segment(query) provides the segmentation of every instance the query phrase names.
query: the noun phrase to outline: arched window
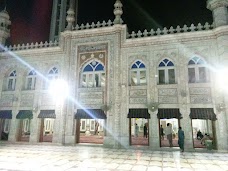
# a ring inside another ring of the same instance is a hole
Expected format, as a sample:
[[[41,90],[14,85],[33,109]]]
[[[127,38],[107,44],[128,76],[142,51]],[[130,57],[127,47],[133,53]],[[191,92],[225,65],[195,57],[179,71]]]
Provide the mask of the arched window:
[[[175,74],[175,70],[173,62],[167,59],[163,59],[165,60],[161,61],[158,67],[158,83],[161,84],[174,84],[176,83]]]
[[[45,89],[48,89],[48,87],[51,81],[58,79],[59,73],[58,69],[55,67],[53,67],[48,73],[47,78],[48,80],[45,85]]]
[[[16,78],[17,74],[16,76],[16,70],[15,70],[9,74],[8,80],[7,89],[13,91],[11,90],[15,90],[16,84]]]
[[[81,80],[81,86],[84,87],[104,87],[105,85],[105,75],[104,66],[100,63],[96,61],[93,61],[85,66],[82,71]]]
[[[25,89],[30,90],[34,90],[35,89],[36,81],[36,74],[35,70],[33,70],[29,72],[26,79],[26,85]]]
[[[131,66],[130,75],[130,79],[131,77],[130,84],[130,85],[134,86],[139,85],[146,85],[147,81],[146,76],[146,68],[144,64],[144,63],[141,62],[141,61],[137,61]]]
[[[188,73],[189,83],[204,83],[209,81],[209,73],[205,65],[206,64],[205,61],[198,57],[194,57],[189,61],[188,66]]]

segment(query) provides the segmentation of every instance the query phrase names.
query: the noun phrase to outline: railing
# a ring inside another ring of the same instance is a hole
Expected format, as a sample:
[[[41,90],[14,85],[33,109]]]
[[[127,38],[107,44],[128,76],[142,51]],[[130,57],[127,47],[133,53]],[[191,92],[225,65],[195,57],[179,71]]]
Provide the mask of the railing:
[[[30,43],[19,45],[21,44],[11,46],[11,44],[9,47],[5,47],[0,49],[0,52],[13,51],[25,50],[32,49],[38,49],[51,47],[55,47],[59,45],[59,42],[57,41],[51,42],[53,41],[48,42],[46,40],[43,44],[43,42],[38,43],[37,41],[34,45],[34,43],[28,44]]]
[[[85,24],[77,25],[75,26],[73,30],[81,30],[90,29],[104,27],[109,27],[113,25],[113,22],[110,20],[107,21],[109,22],[103,21],[102,23],[98,21],[96,24],[93,22],[91,24],[87,23],[84,25]]]
[[[175,28],[174,28],[171,26],[168,30],[165,26],[163,29],[158,28],[155,32],[154,28],[149,31],[145,29],[142,33],[140,30],[137,33],[133,31],[132,30],[131,34],[127,33],[127,39],[156,36],[163,35],[174,34],[179,33],[192,32],[206,30],[210,30],[214,28],[214,24],[210,24],[206,22],[203,26],[199,23],[196,27],[194,24],[192,24],[188,27],[189,26],[185,25],[182,27],[179,26],[179,25]],[[38,49],[51,47],[55,47],[59,45],[59,42],[57,41],[52,42],[51,40],[50,42],[44,41],[46,42],[42,42],[38,43],[39,42],[28,44],[30,43],[20,45],[20,44],[2,48],[0,48],[0,52],[12,51],[16,51],[34,49]],[[93,21],[91,24],[87,23],[87,24],[76,25],[73,29],[74,30],[83,30],[97,28],[106,27],[110,27],[114,25],[112,21],[110,20],[106,21],[108,22],[102,21],[104,22],[99,22],[99,21],[95,24]]]

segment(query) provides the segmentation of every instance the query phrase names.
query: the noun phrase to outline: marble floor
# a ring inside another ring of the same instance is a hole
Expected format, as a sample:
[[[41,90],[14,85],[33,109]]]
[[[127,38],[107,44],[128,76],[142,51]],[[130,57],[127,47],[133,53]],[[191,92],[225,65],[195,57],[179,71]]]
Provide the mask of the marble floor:
[[[83,145],[71,146],[43,145],[7,144],[0,144],[0,170],[15,171],[29,171],[27,170],[36,171],[64,171],[62,170],[71,171],[172,171],[176,170],[191,171],[202,171],[206,170],[217,171],[228,171],[228,153],[204,152],[203,153],[197,152],[186,152],[182,153],[178,151],[168,151],[164,150],[160,151],[154,151],[147,149],[114,149],[104,148],[101,146],[87,146]]]

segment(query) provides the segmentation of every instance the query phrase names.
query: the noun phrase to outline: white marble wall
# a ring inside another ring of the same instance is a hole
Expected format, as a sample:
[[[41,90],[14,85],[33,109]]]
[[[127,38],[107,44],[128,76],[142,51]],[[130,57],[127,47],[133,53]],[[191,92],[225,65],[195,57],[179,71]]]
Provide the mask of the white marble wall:
[[[125,147],[129,146],[129,133],[128,129],[129,119],[127,119],[128,109],[134,107],[141,108],[145,108],[146,103],[155,102],[159,102],[161,108],[179,108],[183,116],[181,123],[187,135],[186,142],[186,148],[192,149],[191,121],[189,117],[190,109],[194,107],[209,108],[214,108],[219,98],[215,98],[215,85],[210,83],[204,84],[188,84],[187,69],[188,60],[195,55],[199,56],[205,59],[208,63],[212,65],[216,54],[223,57],[220,61],[226,58],[226,43],[228,39],[226,36],[216,38],[215,31],[207,31],[176,34],[172,36],[168,35],[126,40],[126,26],[122,25],[118,25],[112,27],[79,31],[66,32],[62,34],[61,41],[59,47],[43,49],[27,50],[15,52],[24,60],[39,69],[40,73],[45,74],[53,66],[58,66],[60,73],[60,77],[64,79],[68,82],[72,98],[80,102],[87,107],[96,108],[104,104],[108,104],[112,107],[107,113],[107,133],[104,139],[104,146],[111,147]],[[34,117],[32,123],[33,127],[30,142],[34,143],[39,141],[39,120],[37,117],[39,110],[52,109],[56,109],[56,116],[53,143],[60,143],[75,144],[75,127],[74,114],[80,106],[71,101],[65,102],[62,108],[51,101],[47,91],[42,89],[43,77],[37,80],[38,85],[36,90],[30,92],[26,92],[21,89],[24,79],[24,75],[19,72],[16,91],[12,92],[8,92],[2,90],[0,97],[0,109],[6,108],[13,109],[13,117],[12,122],[16,122],[15,116],[17,111],[23,109],[32,109],[38,106],[38,111],[34,113]],[[78,47],[81,45],[101,44],[102,43],[108,45],[106,69],[108,74],[105,89],[83,89],[79,87],[79,81],[80,69],[78,63]],[[176,78],[177,84],[171,85],[157,85],[157,67],[160,61],[165,58],[170,58],[176,67]],[[129,68],[131,63],[138,58],[145,63],[147,71],[147,86],[129,86]],[[218,146],[219,150],[228,150],[227,137],[222,137],[227,123],[227,111],[223,111],[216,122]],[[155,112],[150,111],[151,117],[149,124],[153,129],[150,133],[150,144],[151,148],[159,148],[159,141],[158,120]],[[7,67],[1,71],[7,72],[12,68],[19,68],[22,64],[18,61],[12,58],[0,58],[0,65],[6,65]],[[16,125],[12,124],[9,140],[14,142],[17,129]],[[227,28],[217,32],[220,34],[227,33]],[[3,85],[4,76],[1,74],[0,87]],[[219,50],[215,45],[218,40]],[[18,101],[13,101],[14,97],[17,97]],[[23,73],[24,67],[21,68],[21,73]],[[94,97],[89,95],[93,93]],[[211,78],[213,83],[214,77]]]

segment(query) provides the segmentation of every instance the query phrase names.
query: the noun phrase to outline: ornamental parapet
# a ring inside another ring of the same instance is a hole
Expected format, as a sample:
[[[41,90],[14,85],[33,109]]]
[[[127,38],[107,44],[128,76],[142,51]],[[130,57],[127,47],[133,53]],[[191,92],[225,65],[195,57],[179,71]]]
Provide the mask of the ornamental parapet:
[[[207,22],[203,25],[199,23],[196,27],[194,24],[192,24],[189,26],[185,25],[182,27],[181,27],[178,25],[175,29],[172,25],[168,30],[165,26],[163,29],[159,28],[155,31],[156,30],[152,29],[149,31],[145,29],[143,32],[139,30],[137,33],[133,31],[131,32],[133,33],[127,33],[127,38],[130,39],[136,38],[147,37],[163,35],[174,34],[178,33],[193,32],[207,30],[212,30],[214,27],[214,23],[210,24]]]
[[[8,46],[4,47],[0,47],[0,52],[15,51],[25,50],[38,49],[45,48],[56,47],[60,44],[59,43],[58,41],[51,42],[53,41],[48,42],[47,41],[43,42],[37,43],[39,42],[28,44],[30,43],[24,44],[20,44],[11,46],[11,45],[7,47]]]

